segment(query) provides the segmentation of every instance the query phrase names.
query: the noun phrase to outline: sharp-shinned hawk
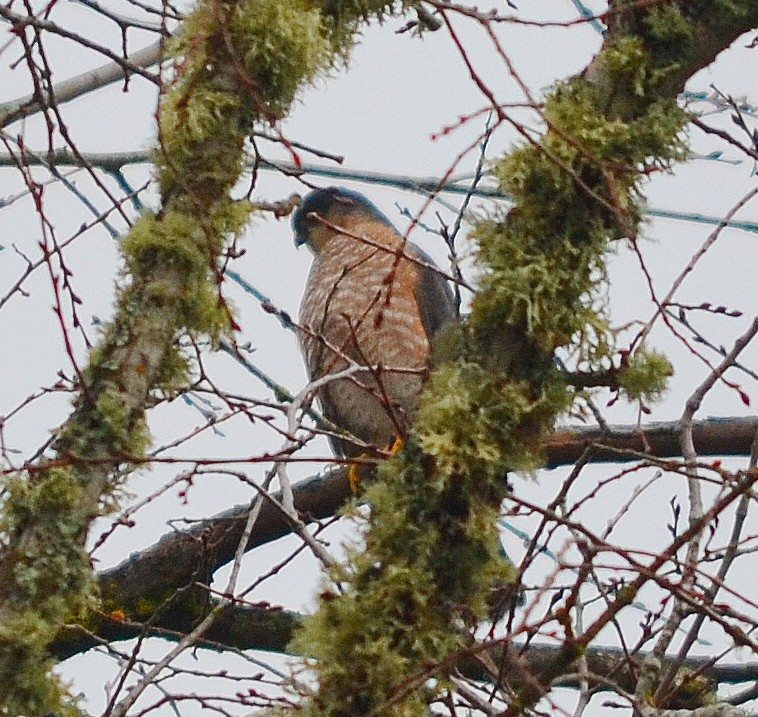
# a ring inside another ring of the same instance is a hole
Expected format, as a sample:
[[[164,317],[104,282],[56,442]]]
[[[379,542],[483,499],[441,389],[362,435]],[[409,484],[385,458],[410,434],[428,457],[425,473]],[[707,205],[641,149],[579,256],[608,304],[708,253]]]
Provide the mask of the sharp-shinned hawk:
[[[430,256],[401,236],[384,214],[361,194],[339,188],[316,189],[306,196],[292,219],[296,245],[307,244],[315,256],[300,308],[301,341],[311,381],[327,378],[317,391],[324,416],[358,440],[332,438],[331,442],[338,455],[351,457],[368,452],[366,446],[381,449],[390,445],[396,437],[404,435],[422,386],[430,354],[430,341],[437,331],[456,317],[455,301],[446,279],[436,268]],[[341,378],[329,381],[328,376],[347,371]]]

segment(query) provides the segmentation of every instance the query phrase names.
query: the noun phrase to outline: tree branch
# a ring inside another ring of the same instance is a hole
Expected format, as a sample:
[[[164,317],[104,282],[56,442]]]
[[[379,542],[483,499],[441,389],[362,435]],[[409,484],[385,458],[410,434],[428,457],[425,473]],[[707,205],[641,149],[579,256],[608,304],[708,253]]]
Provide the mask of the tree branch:
[[[54,85],[49,97],[41,98],[34,93],[0,104],[0,128],[18,120],[35,114],[47,108],[53,100],[57,106],[70,101],[97,89],[128,78],[132,74],[139,74],[157,84],[158,78],[145,69],[159,63],[161,56],[161,40],[123,58],[118,57],[106,48],[90,44],[92,48],[113,58],[112,61]],[[24,18],[4,9],[9,19],[17,24],[30,24],[41,29],[48,30],[55,25],[40,20],[24,23]],[[79,40],[77,35],[70,34],[64,36]]]
[[[166,612],[156,623],[167,629],[182,629],[204,603],[205,589],[199,591],[193,586],[209,584],[214,572],[233,559],[250,509],[250,505],[240,505],[199,522],[186,530],[167,534],[153,546],[132,555],[116,567],[99,573],[98,582],[103,604],[139,624],[152,619],[156,610]],[[590,462],[624,462],[650,458],[673,458],[680,454],[676,422],[650,424],[642,430],[632,426],[613,426],[608,434],[594,428],[574,428],[558,431],[546,449],[547,466],[551,468],[574,463],[587,448],[591,449]],[[306,523],[332,517],[352,494],[345,467],[339,467],[301,482],[292,487],[295,507]],[[739,418],[708,419],[693,424],[693,439],[700,456],[748,455],[758,426],[758,418]],[[248,550],[291,534],[290,523],[271,501],[264,501],[247,545]],[[109,635],[115,626],[107,621],[92,629],[102,637]],[[192,593],[192,609],[188,608],[187,590]],[[118,630],[126,630],[125,623],[117,621]],[[161,606],[164,600],[171,600],[170,606]]]
[[[568,429],[559,429],[547,447],[546,467],[551,468],[575,463],[587,447],[593,450],[589,462],[627,462],[644,458],[644,454],[657,458],[675,458],[681,455],[678,434],[678,421],[650,423],[644,426],[611,426],[607,433],[595,427],[572,427]],[[725,417],[707,419],[693,423],[693,439],[698,456],[749,455],[758,425],[758,417]]]
[[[244,605],[236,604],[224,612],[197,645],[211,650],[260,650],[289,654],[288,646],[303,618],[301,614],[264,605]],[[101,614],[97,634],[75,625],[67,626],[51,648],[58,659],[64,659],[111,642],[148,636],[179,642],[192,628],[192,621],[200,618],[177,610],[167,613],[152,623],[133,622]],[[491,682],[493,678],[486,666],[495,667],[500,675],[507,674],[509,685],[517,689],[523,680],[519,673],[524,669],[536,675],[554,660],[560,649],[557,645],[537,644],[522,645],[493,641],[461,654],[456,665],[464,677],[481,682]],[[640,653],[631,656],[623,650],[614,647],[590,646],[586,652],[588,678],[592,686],[601,687],[610,683],[629,693],[635,692],[640,667],[648,654]],[[738,684],[758,680],[758,663],[713,665],[710,657],[688,658],[678,663],[680,669],[695,672],[718,684]],[[580,677],[572,672],[555,681],[554,686],[580,688]],[[219,602],[212,600],[207,604],[207,611],[213,610]],[[517,670],[514,665],[517,660],[521,664]]]

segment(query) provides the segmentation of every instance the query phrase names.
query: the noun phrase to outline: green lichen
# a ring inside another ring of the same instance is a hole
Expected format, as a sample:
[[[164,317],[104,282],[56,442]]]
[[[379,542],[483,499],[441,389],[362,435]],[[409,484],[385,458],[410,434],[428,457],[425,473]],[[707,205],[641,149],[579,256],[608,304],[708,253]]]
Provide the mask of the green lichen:
[[[234,38],[243,38],[245,45],[241,58],[244,75],[240,81],[252,83],[254,100],[261,105],[260,112],[265,116],[279,117],[288,109],[299,89],[329,67],[333,60],[333,49],[323,30],[323,16],[318,8],[303,0],[285,3],[274,0],[264,0],[254,3],[236,4],[229,28],[233,43],[237,44]]]
[[[619,372],[618,377],[619,388],[627,396],[630,401],[642,401],[646,403],[654,403],[661,400],[667,388],[669,378],[673,375],[673,366],[665,355],[655,351],[643,352],[637,351],[626,363]]]
[[[373,508],[364,528],[366,544],[352,552],[349,563],[334,570],[331,577],[344,587],[339,597],[325,587],[319,611],[296,637],[296,648],[314,656],[319,682],[319,696],[305,708],[308,714],[341,717],[364,715],[425,715],[429,697],[445,688],[450,657],[466,647],[466,641],[452,626],[456,619],[481,619],[487,612],[487,596],[492,586],[514,581],[513,567],[500,556],[497,535],[492,528],[504,490],[504,481],[484,476],[436,475],[427,455],[411,440],[397,458],[380,466],[380,481],[366,489],[366,498]],[[434,686],[423,686],[431,675],[438,679]]]
[[[704,675],[688,669],[682,669],[677,672],[673,686],[663,703],[656,706],[666,710],[694,710],[711,705],[717,704],[718,700],[717,688],[718,683]]]
[[[419,444],[426,453],[434,458],[435,477],[485,472],[494,476],[503,476],[507,470],[532,470],[539,466],[542,457],[539,442],[541,416],[549,421],[556,412],[566,408],[566,391],[559,383],[543,382],[537,396],[532,396],[528,386],[523,381],[509,381],[473,363],[445,365],[434,372],[421,399],[414,428]]]
[[[151,274],[158,269],[205,278],[209,269],[209,258],[207,248],[208,237],[194,218],[177,211],[172,211],[159,219],[154,215],[143,216],[134,226],[121,245],[126,264],[127,275],[142,276]],[[217,241],[221,242],[222,237],[214,237]]]
[[[242,170],[244,138],[240,125],[244,115],[239,97],[232,93],[203,87],[184,98],[179,91],[171,92],[163,102],[160,114],[160,151],[154,154],[161,196],[170,197],[178,193],[186,194],[196,202],[207,207],[230,192]]]
[[[183,325],[176,328],[208,334],[215,338],[229,327],[229,308],[220,301],[214,269],[215,258],[221,250],[224,239],[241,228],[240,215],[247,217],[249,206],[239,211],[233,203],[223,215],[210,217],[207,228],[201,225],[190,215],[177,210],[170,211],[159,219],[153,215],[146,215],[140,219],[123,243],[123,251],[128,275],[135,277],[150,277],[149,284],[145,287],[138,285],[139,292],[137,309],[142,313],[156,310],[162,313],[167,309],[179,316]],[[127,302],[131,297],[127,293],[124,298]]]
[[[63,717],[81,717],[82,713],[78,706],[78,700],[71,695],[68,685],[51,672],[53,663],[45,648],[55,635],[45,628],[49,624],[46,619],[41,620],[30,614],[16,620],[7,621],[0,625],[0,648],[3,652],[3,659],[0,665],[0,716],[7,717],[53,714]]]
[[[35,555],[20,550],[13,569],[24,574],[17,578],[26,596],[32,600],[47,599],[48,594],[56,592],[52,589],[63,584],[70,584],[73,592],[90,585],[90,573],[81,569],[80,560],[71,560],[72,556],[79,558],[84,554],[82,547],[74,543],[81,531],[74,520],[67,521],[60,517],[78,513],[82,500],[83,489],[75,471],[68,468],[59,467],[47,469],[31,480],[29,476],[11,476],[2,483],[7,496],[7,503],[12,505],[14,509],[3,514],[0,523],[0,532],[6,545],[31,524],[47,534],[49,542],[40,561],[35,561]]]
[[[298,645],[315,658],[320,692],[305,709],[309,714],[342,717],[370,714],[429,714],[423,683],[427,676],[439,677],[442,685],[457,652],[463,648],[455,620],[482,619],[493,579],[508,580],[513,571],[498,556],[494,523],[504,492],[507,471],[536,468],[557,415],[568,408],[575,394],[555,368],[553,357],[557,348],[571,353],[588,370],[606,370],[615,357],[615,337],[608,322],[606,258],[615,240],[634,235],[643,213],[640,184],[648,169],[666,169],[685,154],[681,133],[687,118],[673,100],[662,100],[658,91],[676,65],[659,52],[654,62],[643,39],[632,36],[609,41],[597,63],[608,74],[608,87],[599,87],[579,78],[560,84],[545,102],[546,135],[540,144],[518,148],[491,168],[514,203],[514,209],[477,220],[473,231],[482,278],[468,322],[445,331],[434,355],[434,368],[420,401],[408,441],[399,456],[380,467],[378,482],[366,491],[372,509],[365,532],[365,543],[332,578],[341,583],[342,595],[325,588],[318,613],[306,626]],[[661,391],[668,364],[657,353],[632,360],[621,380],[628,396],[656,397]],[[664,43],[676,35],[675,18],[655,17],[655,42]],[[540,695],[527,692],[513,702],[529,708]],[[567,646],[568,663],[580,655],[578,646]]]
[[[87,396],[80,397],[78,411],[79,420],[66,424],[60,434],[57,443],[57,451],[68,458],[81,461],[115,458],[117,462],[123,462],[132,457],[141,458],[151,439],[142,412],[136,414],[125,407],[122,392],[114,384],[101,389],[97,394],[94,405],[90,404]]]
[[[32,529],[44,548],[34,551],[35,542],[28,541],[28,549],[16,550],[4,563],[4,579],[14,581],[14,602],[24,607],[0,622],[0,709],[13,716],[21,714],[44,714],[55,708],[57,712],[68,715],[76,713],[73,701],[64,699],[65,686],[47,674],[52,663],[47,648],[57,631],[57,626],[78,613],[85,613],[94,606],[94,589],[88,558],[81,544],[81,522],[75,518],[82,504],[83,489],[75,472],[65,467],[46,470],[35,482],[27,476],[12,477],[4,481],[5,502],[14,509],[4,511],[0,524],[0,540],[4,549]]]
[[[695,40],[692,24],[688,21],[683,8],[676,4],[670,3],[651,8],[645,17],[646,34],[648,44],[654,46],[654,50],[659,57],[672,63],[678,63],[680,59],[691,54]]]
[[[681,133],[688,116],[671,101],[664,101],[654,91],[653,67],[641,41],[633,36],[609,43],[598,61],[620,84],[633,84],[641,98],[635,100],[645,111],[610,118],[597,111],[602,89],[579,79],[561,84],[545,103],[545,116],[550,129],[540,146],[525,146],[512,152],[492,167],[504,191],[512,196],[517,207],[506,216],[497,214],[477,221],[474,232],[479,248],[478,259],[486,271],[470,323],[479,334],[526,335],[533,346],[548,355],[559,347],[568,347],[588,368],[600,370],[613,356],[616,338],[608,322],[606,257],[613,240],[634,233],[643,213],[640,186],[645,169],[667,170],[672,163],[687,156]]]
[[[148,442],[144,413],[156,391],[177,391],[188,379],[192,371],[175,342],[184,333],[209,335],[214,341],[233,325],[231,306],[220,296],[221,264],[225,245],[249,220],[251,204],[232,200],[231,193],[243,172],[245,139],[255,125],[279,121],[302,87],[345,60],[363,19],[382,16],[391,6],[377,2],[340,2],[323,5],[309,0],[248,0],[240,2],[202,0],[188,17],[170,51],[175,60],[175,79],[160,99],[155,164],[162,202],[160,212],[139,219],[122,243],[124,269],[113,321],[104,328],[99,345],[92,351],[88,368],[82,372],[74,412],[53,445],[58,461],[69,464],[64,469],[44,464],[22,481],[9,481],[0,530],[3,538],[0,583],[7,599],[0,606],[0,714],[21,715],[76,712],[73,701],[65,699],[63,687],[50,677],[46,647],[71,612],[86,609],[91,597],[90,564],[82,547],[91,519],[114,502],[122,480],[124,463],[142,457]]]
[[[177,81],[163,100],[159,120],[160,151],[157,155],[158,179],[164,198],[178,190],[204,204],[218,200],[230,191],[241,171],[243,143],[252,121],[276,122],[285,115],[301,88],[328,72],[336,63],[346,61],[360,23],[370,16],[381,17],[392,4],[374,2],[321,4],[303,0],[284,3],[279,0],[258,0],[254,2],[224,3],[205,2],[186,20],[181,35],[170,45],[170,54],[177,60]]]
[[[165,396],[172,397],[187,386],[191,375],[192,367],[190,359],[178,347],[174,347],[166,352],[161,362],[156,368],[154,379],[154,388]],[[220,325],[216,330],[226,329],[226,325]]]

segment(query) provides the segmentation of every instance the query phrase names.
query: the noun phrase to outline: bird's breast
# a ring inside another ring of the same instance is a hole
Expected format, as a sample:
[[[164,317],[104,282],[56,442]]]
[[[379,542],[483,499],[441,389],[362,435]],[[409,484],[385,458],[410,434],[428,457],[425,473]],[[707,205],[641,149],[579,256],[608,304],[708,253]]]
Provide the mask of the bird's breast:
[[[377,248],[362,246],[350,248],[354,241],[341,243],[321,253],[313,264],[301,306],[300,324],[304,327],[303,342],[306,353],[309,357],[316,351],[325,357],[320,374],[332,373],[345,365],[342,353],[361,365],[379,365],[406,368],[419,368],[427,365],[429,345],[417,303],[415,285],[418,280],[418,270],[412,262]],[[327,360],[330,352],[333,360]]]

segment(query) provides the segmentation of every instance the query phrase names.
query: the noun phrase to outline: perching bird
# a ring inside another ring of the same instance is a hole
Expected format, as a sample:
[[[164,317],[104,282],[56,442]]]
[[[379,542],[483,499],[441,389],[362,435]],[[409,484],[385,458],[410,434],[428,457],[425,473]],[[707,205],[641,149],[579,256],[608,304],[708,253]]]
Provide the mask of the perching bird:
[[[438,330],[456,318],[455,302],[445,277],[435,270],[432,258],[398,233],[388,218],[360,193],[334,187],[311,191],[292,217],[296,246],[307,244],[315,256],[300,308],[301,342],[312,382],[346,370],[350,375],[323,383],[317,391],[324,417],[359,440],[331,439],[336,454],[350,457],[386,448],[405,433],[418,399],[430,355],[430,341]]]

